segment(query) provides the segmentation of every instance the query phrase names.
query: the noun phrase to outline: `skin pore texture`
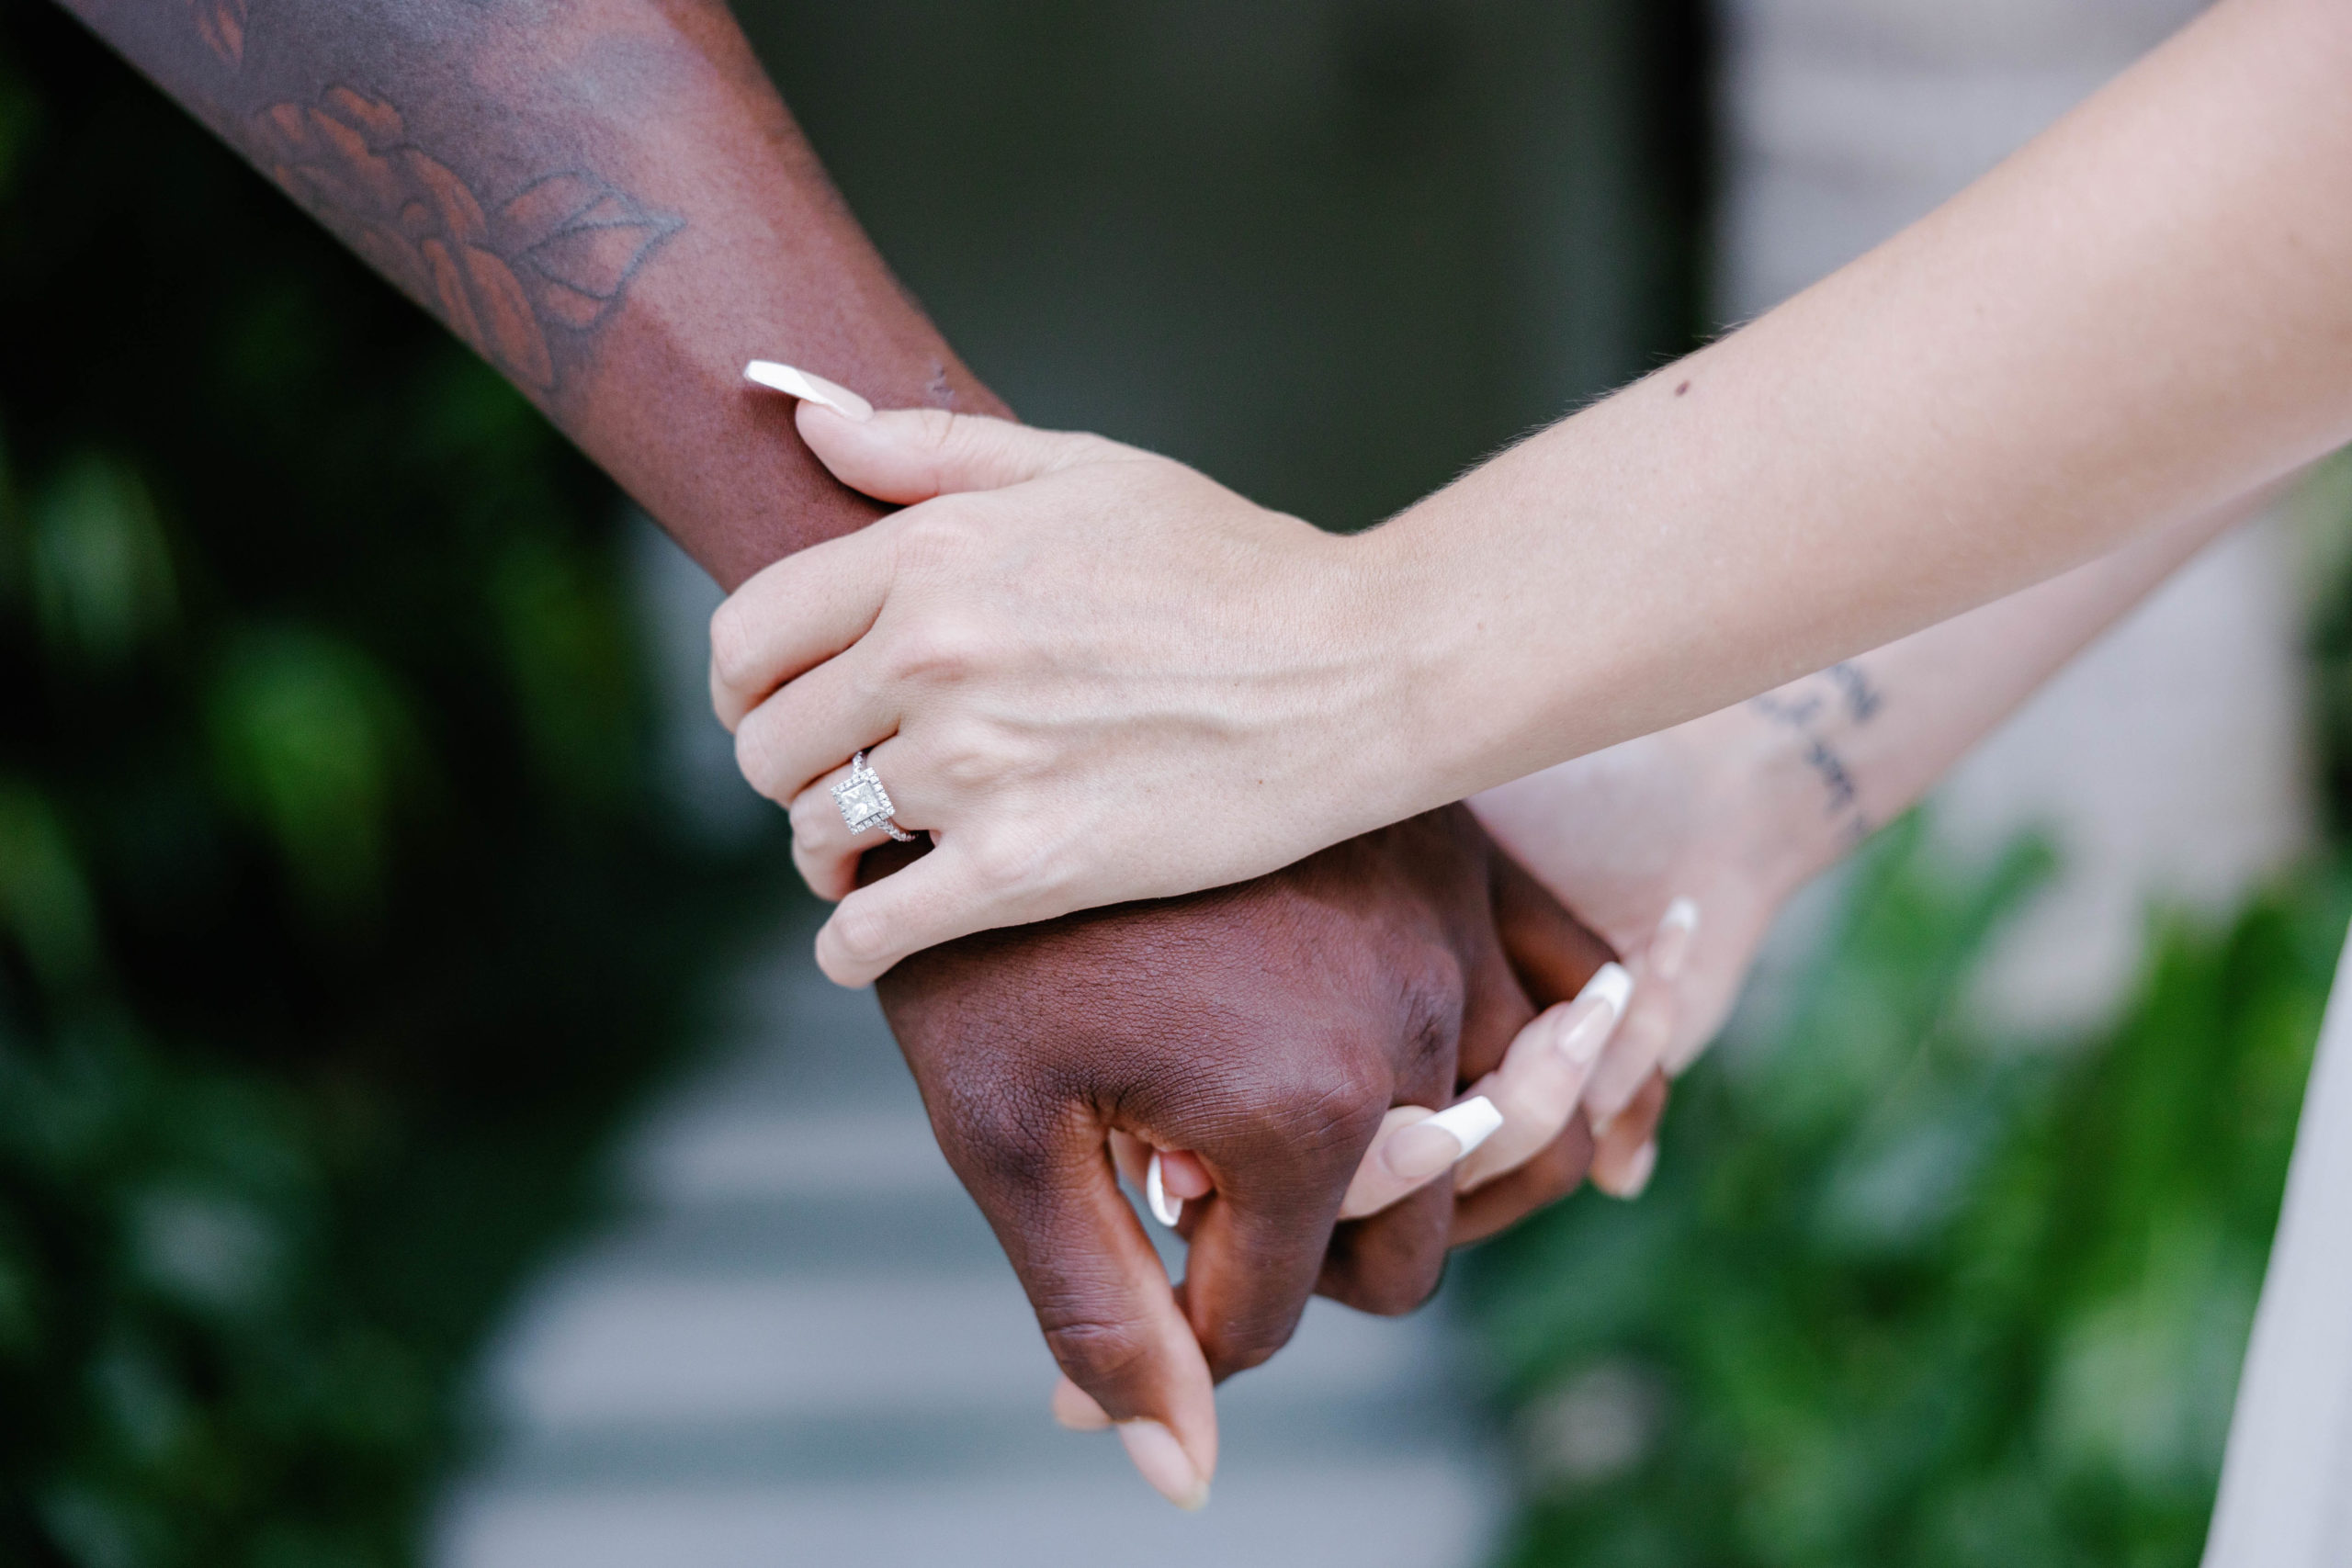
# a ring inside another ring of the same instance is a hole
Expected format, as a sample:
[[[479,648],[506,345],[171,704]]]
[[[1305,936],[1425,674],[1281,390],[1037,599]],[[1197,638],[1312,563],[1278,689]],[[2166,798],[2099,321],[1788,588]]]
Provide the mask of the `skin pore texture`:
[[[1146,1476],[1179,1502],[1204,1499],[1216,1450],[1211,1383],[1280,1348],[1314,1288],[1377,1311],[1406,1311],[1431,1290],[1451,1240],[1496,1229],[1575,1186],[1592,1145],[1573,1120],[1534,1158],[1460,1204],[1442,1182],[1361,1222],[1338,1223],[1341,1195],[1385,1111],[1405,1100],[1437,1107],[1491,1067],[1537,1008],[1571,998],[1611,953],[1453,807],[1339,844],[1267,877],[1207,896],[1108,910],[937,949],[888,976],[881,998],[949,1155],[1013,1258],[1060,1364],[1115,1419]],[[782,356],[898,407],[1003,412],[893,280],[835,194],[723,7],[713,0],[73,0],[75,14],[512,379],[729,588],[783,555],[861,530],[885,510],[829,477],[794,433],[790,403],[740,380],[748,357]],[[1189,1277],[1175,1292],[1117,1190],[1106,1136],[1113,1128],[1198,1153],[1216,1180],[1216,1198],[1188,1206]],[[867,863],[879,886],[905,857]]]
[[[810,828],[797,853],[812,884],[840,893],[863,843],[821,819],[835,769],[864,746],[910,829],[935,833],[941,851],[910,876],[852,893],[820,939],[820,960],[838,980],[865,980],[928,942],[1108,901],[1235,881],[1365,829],[1734,704],[2224,507],[2352,438],[2352,10],[2335,0],[2224,0],[1946,207],[1782,307],[1513,448],[1367,536],[1340,539],[1257,507],[1182,466],[1109,442],[926,413],[882,412],[863,423],[803,404],[800,428],[845,482],[908,508],[868,535],[821,547],[752,580],[714,623],[715,689],[752,781]]]

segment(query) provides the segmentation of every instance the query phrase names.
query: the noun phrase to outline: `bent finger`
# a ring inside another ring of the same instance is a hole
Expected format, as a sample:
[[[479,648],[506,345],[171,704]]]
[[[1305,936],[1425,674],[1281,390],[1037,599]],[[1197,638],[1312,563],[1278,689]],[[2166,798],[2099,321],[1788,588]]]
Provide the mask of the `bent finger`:
[[[1218,1450],[1213,1386],[1207,1361],[1156,1253],[1120,1190],[1100,1124],[1075,1111],[1060,1125],[1039,1127],[1031,1117],[969,1115],[934,1108],[933,1121],[951,1162],[991,1224],[1031,1301],[1050,1352],[1085,1401],[1057,1400],[1057,1414],[1084,1415],[1089,1404],[1116,1427],[1132,1461],[1157,1491],[1184,1507],[1204,1503]]]
[[[1476,1092],[1444,1111],[1433,1112],[1419,1105],[1391,1108],[1361,1162],[1341,1201],[1340,1218],[1352,1221],[1374,1214],[1451,1170],[1488,1142],[1502,1123],[1504,1115],[1491,1098]]]
[[[748,783],[764,796],[786,807],[819,778],[849,762],[854,752],[874,747],[895,733],[901,715],[877,682],[868,676],[870,661],[862,648],[854,648],[809,670],[772,694],[742,718],[735,732],[737,765]]]
[[[1559,1136],[1531,1158],[1472,1192],[1455,1195],[1449,1245],[1457,1247],[1498,1234],[1576,1190],[1585,1179],[1595,1146],[1586,1117],[1579,1114],[1572,1116]]]
[[[871,527],[816,545],[765,567],[737,589],[713,614],[709,625],[711,696],[715,712],[730,733],[775,689],[852,646],[872,626],[888,593],[892,559],[883,533]]]
[[[1597,1138],[1590,1176],[1596,1189],[1626,1201],[1640,1197],[1654,1175],[1657,1156],[1656,1134],[1668,1097],[1668,1080],[1661,1071],[1647,1079],[1634,1099]]]
[[[1499,1130],[1456,1168],[1456,1192],[1468,1192],[1519,1166],[1555,1141],[1577,1109],[1583,1089],[1625,1010],[1634,985],[1624,966],[1611,961],[1598,971],[1574,1002],[1557,1004],[1521,1031],[1498,1069],[1473,1089],[1490,1097],[1503,1114]]]
[[[838,985],[854,987],[868,984],[908,955],[995,925],[1023,923],[1023,912],[993,897],[981,876],[951,839],[904,869],[852,891],[839,903],[816,937],[815,956],[820,968]]]
[[[1587,1106],[1597,1131],[1605,1131],[1662,1066],[1675,1042],[1679,1008],[1678,986],[1697,921],[1696,905],[1679,897],[1670,903],[1646,948],[1633,961],[1638,994],[1628,1016],[1594,1074],[1586,1092]]]
[[[835,789],[850,782],[853,768],[845,763],[820,776],[791,798],[788,807],[794,864],[814,893],[830,901],[839,901],[854,889],[863,856],[890,836],[879,822],[854,833]],[[935,799],[925,803],[922,784],[931,776],[913,743],[896,736],[868,750],[866,761],[892,810],[890,819],[903,832],[919,833],[941,822],[922,807],[940,805]],[[910,801],[903,782],[911,780],[917,787]],[[890,788],[891,780],[902,781],[900,789]]]

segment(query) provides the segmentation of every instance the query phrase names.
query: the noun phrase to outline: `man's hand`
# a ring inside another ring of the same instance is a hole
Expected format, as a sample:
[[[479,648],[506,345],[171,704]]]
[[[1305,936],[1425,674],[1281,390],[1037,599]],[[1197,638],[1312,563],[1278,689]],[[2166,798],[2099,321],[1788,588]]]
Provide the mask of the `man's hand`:
[[[1482,1192],[1478,1213],[1457,1217],[1450,1184],[1438,1183],[1367,1220],[1336,1225],[1341,1196],[1385,1113],[1395,1104],[1442,1105],[1493,1066],[1538,1004],[1571,998],[1611,953],[1510,863],[1457,807],[1341,844],[1257,882],[1178,900],[1126,906],[972,937],[907,959],[879,983],[883,1003],[919,1082],[944,1149],[1008,1249],[1060,1365],[1116,1422],[1153,1483],[1180,1502],[1204,1495],[1216,1450],[1211,1383],[1267,1359],[1286,1341],[1313,1292],[1384,1314],[1410,1310],[1434,1289],[1458,1224],[1490,1230],[1574,1188],[1590,1146],[1579,1122],[1548,1153]],[[1188,1277],[1174,1292],[1117,1184],[1108,1144],[1113,1130],[1197,1156],[1215,1181],[1215,1196],[1187,1206]]]

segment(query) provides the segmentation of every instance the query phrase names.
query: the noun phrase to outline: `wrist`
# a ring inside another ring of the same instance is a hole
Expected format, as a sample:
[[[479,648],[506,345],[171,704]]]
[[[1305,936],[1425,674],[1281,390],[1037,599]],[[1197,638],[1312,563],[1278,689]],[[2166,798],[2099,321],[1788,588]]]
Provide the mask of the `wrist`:
[[[1851,852],[1879,825],[1872,814],[1870,793],[1843,725],[1822,716],[1828,694],[1812,688],[1827,679],[1818,675],[1692,722],[1689,728],[1702,732],[1724,799],[1739,803],[1732,817],[1745,825],[1738,851],[1752,877],[1782,898]]]
[[[1504,617],[1508,605],[1491,592],[1493,573],[1471,569],[1476,548],[1473,532],[1442,491],[1377,527],[1348,539],[1367,665],[1380,689],[1386,722],[1375,746],[1379,784],[1393,795],[1400,816],[1458,800],[1558,760],[1521,757],[1538,719],[1514,700],[1526,661],[1510,657],[1520,639]]]

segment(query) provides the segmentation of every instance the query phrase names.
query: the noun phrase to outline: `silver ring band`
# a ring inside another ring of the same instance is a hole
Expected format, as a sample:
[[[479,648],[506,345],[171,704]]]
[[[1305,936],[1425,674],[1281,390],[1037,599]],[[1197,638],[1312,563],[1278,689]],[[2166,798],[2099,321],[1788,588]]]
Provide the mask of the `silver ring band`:
[[[865,749],[855,752],[848,776],[831,789],[847,828],[854,837],[877,826],[898,842],[912,841],[914,835],[902,829],[894,820],[895,807],[886,788],[867,761]]]

